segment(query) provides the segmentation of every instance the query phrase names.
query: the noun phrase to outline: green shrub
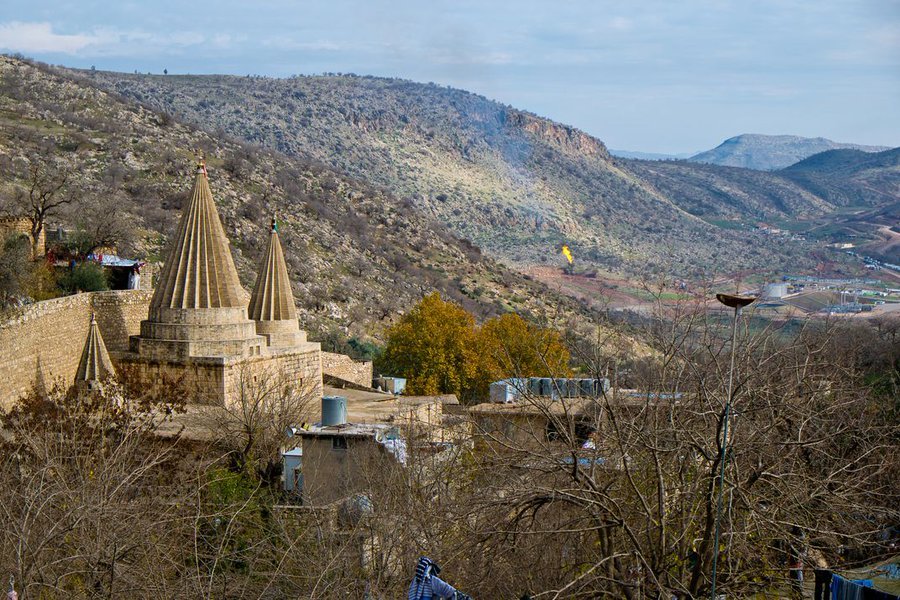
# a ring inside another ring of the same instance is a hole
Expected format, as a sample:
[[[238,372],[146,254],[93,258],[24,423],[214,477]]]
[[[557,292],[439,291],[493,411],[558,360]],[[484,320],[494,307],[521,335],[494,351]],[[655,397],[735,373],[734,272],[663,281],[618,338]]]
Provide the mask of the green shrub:
[[[59,287],[66,293],[70,293],[100,291],[108,290],[109,286],[107,276],[101,266],[93,262],[83,262],[68,270],[58,280]]]

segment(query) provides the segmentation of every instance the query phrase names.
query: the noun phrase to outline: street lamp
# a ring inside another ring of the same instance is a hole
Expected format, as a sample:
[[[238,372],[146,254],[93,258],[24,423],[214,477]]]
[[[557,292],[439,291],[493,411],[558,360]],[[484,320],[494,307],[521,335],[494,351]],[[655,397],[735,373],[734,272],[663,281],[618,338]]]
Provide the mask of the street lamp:
[[[716,298],[721,304],[734,309],[733,318],[731,352],[728,386],[725,402],[722,442],[720,448],[720,470],[713,555],[711,591],[711,600],[716,600],[716,590],[717,560],[719,552],[720,523],[723,501],[724,480],[727,455],[728,432],[733,388],[733,379],[736,343],[737,323],[742,309],[756,300],[756,297],[721,294],[716,294]]]

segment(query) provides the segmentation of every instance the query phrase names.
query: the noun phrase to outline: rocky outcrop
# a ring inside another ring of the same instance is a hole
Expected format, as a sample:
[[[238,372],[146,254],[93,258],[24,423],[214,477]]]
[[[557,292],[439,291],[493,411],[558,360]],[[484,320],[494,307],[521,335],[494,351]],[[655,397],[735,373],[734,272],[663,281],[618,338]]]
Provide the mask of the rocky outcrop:
[[[524,112],[510,109],[506,111],[506,122],[508,126],[523,130],[560,149],[567,152],[609,158],[609,153],[603,142],[573,127],[564,125]]]

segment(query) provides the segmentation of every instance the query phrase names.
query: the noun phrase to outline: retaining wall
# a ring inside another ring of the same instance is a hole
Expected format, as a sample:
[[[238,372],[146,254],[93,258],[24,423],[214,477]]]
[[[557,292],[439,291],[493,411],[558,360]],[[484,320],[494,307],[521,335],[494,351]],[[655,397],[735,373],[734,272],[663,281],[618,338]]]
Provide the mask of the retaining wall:
[[[348,356],[340,354],[326,352],[322,352],[322,371],[324,375],[350,382],[368,389],[372,387],[373,377],[373,363],[370,361],[356,361]]]

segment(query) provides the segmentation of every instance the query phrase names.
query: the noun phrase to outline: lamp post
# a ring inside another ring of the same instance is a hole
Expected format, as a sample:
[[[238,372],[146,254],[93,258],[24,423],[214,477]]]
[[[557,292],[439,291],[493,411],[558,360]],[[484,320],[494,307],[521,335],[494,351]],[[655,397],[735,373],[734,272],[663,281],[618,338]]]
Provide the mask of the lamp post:
[[[733,317],[731,351],[728,386],[725,402],[722,440],[719,452],[720,456],[720,470],[713,553],[711,592],[711,600],[716,600],[717,561],[719,552],[720,524],[723,501],[724,480],[727,455],[728,432],[733,388],[733,380],[736,344],[737,324],[742,309],[757,299],[755,297],[721,294],[717,294],[716,298],[721,304],[734,309]]]

